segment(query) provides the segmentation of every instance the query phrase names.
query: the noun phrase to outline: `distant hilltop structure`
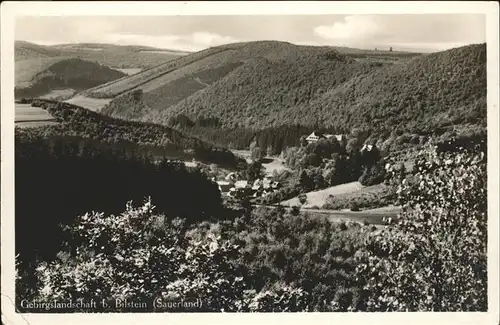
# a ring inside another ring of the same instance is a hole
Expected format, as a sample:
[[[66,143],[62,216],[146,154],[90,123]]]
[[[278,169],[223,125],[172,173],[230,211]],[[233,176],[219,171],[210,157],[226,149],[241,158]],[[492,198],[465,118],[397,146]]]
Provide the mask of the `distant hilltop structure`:
[[[339,142],[342,141],[343,135],[324,134],[320,133],[315,131],[316,132],[312,132],[309,136],[306,137],[306,141],[309,143],[317,142],[318,140],[323,139],[329,139],[333,137],[335,137]]]

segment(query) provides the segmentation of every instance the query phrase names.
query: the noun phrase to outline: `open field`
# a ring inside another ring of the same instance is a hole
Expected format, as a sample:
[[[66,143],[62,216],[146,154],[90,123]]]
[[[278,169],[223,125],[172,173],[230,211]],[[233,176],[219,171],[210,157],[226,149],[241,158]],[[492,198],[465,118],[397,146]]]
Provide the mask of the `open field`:
[[[400,206],[387,206],[383,207],[365,210],[362,212],[373,213],[400,213],[402,210]]]
[[[59,123],[54,121],[50,121],[46,120],[48,121],[27,121],[15,122],[15,127],[26,128],[40,127],[43,126],[56,125]]]
[[[99,63],[99,64],[111,67],[128,68],[147,68],[156,65],[160,62],[171,60],[187,54],[186,52],[171,50],[164,50],[142,46],[124,46],[109,44],[78,43],[74,44],[62,44],[50,46],[40,45],[23,41],[16,41],[15,46],[15,60],[18,61],[41,58],[42,59],[47,58],[68,57],[73,58],[77,57],[86,60]]]
[[[54,118],[45,110],[41,108],[37,107],[33,107],[29,104],[19,104],[15,103],[15,122],[32,121],[38,121],[53,120]]]
[[[21,104],[15,103],[15,127],[34,127],[47,125],[56,124],[55,120],[47,111],[42,109],[38,107],[33,107],[29,104]]]
[[[111,99],[105,99],[93,98],[87,97],[83,95],[78,95],[64,102],[66,102],[75,105],[80,106],[93,111],[99,112],[102,108],[103,107],[111,101]]]
[[[54,100],[64,98],[64,99],[69,98],[73,95],[74,95],[76,91],[73,89],[68,89],[70,88],[66,89],[61,89],[53,90],[49,93],[39,97],[39,98],[44,99],[52,99]]]
[[[266,174],[271,175],[272,175],[274,171],[279,172],[280,172],[284,170],[289,170],[288,166],[287,168],[286,166],[282,160],[276,157],[270,157],[265,159],[271,159],[271,161],[262,164],[264,168]]]
[[[394,203],[395,197],[394,189],[382,183],[375,185],[364,187],[354,192],[346,193],[332,196],[327,198],[323,205],[318,205],[325,209],[338,210],[350,210],[353,208],[364,210],[377,208],[392,204]]]
[[[364,187],[358,182],[352,182],[327,188],[322,190],[314,191],[306,193],[307,199],[307,203],[302,207],[311,207],[316,206],[321,207],[325,203],[327,198],[331,195],[335,196],[354,192],[358,191]],[[296,197],[291,199],[281,202],[282,205],[289,206],[301,206],[298,197]]]
[[[138,52],[143,53],[161,54],[179,55],[186,55],[190,53],[188,52],[177,51],[161,50],[143,50]]]

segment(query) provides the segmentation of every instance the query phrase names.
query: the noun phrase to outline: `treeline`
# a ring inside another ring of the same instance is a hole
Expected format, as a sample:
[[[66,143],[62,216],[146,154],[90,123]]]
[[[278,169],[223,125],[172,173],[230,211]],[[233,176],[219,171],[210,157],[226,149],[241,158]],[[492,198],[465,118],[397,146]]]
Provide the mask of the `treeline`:
[[[165,156],[171,158],[188,156],[189,151],[197,159],[235,168],[243,161],[237,158],[228,150],[191,136],[188,136],[181,132],[169,127],[150,123],[123,120],[103,115],[68,103],[36,99],[32,101],[32,105],[44,108],[59,121],[59,125],[48,126],[44,127],[43,134],[79,136],[113,144],[127,143],[131,146],[151,151],[156,156]]]
[[[185,218],[190,222],[208,218],[215,215],[220,216],[222,212],[220,193],[216,184],[209,180],[200,169],[187,170],[182,162],[158,161],[131,148],[122,148],[82,137],[65,135],[46,137],[31,129],[16,129],[15,152],[16,250],[24,261],[31,261],[40,256],[47,258],[53,256],[62,240],[57,227],[60,223],[71,223],[77,215],[94,210],[110,213],[119,213],[128,200],[142,201],[144,197],[151,196],[157,204],[160,212]]]
[[[386,154],[420,147],[430,141],[437,141],[441,143],[458,138],[470,139],[474,137],[482,137],[485,133],[485,128],[479,125],[469,124],[447,127],[429,132],[406,133],[400,128],[377,133],[369,126],[360,127],[349,129],[345,127],[333,128],[325,127],[319,124],[315,125],[306,125],[298,124],[270,127],[262,129],[248,128],[238,128],[232,129],[222,128],[222,123],[219,118],[212,116],[208,117],[202,116],[192,119],[182,113],[169,119],[168,125],[183,132],[206,140],[224,147],[233,149],[246,150],[253,146],[259,147],[264,155],[279,155],[285,152],[287,148],[298,147],[304,142],[303,138],[314,132],[325,134],[331,134],[344,135],[347,139],[360,138],[364,142],[375,145]]]
[[[304,125],[298,124],[264,128],[265,129],[244,128],[228,129],[222,128],[222,123],[219,118],[200,116],[194,119],[190,118],[184,114],[179,114],[169,119],[167,125],[174,127],[196,136],[229,148],[242,150],[249,148],[252,143],[269,155],[278,155],[288,147],[299,146],[301,137],[309,135],[313,132],[317,132],[325,134],[342,134],[349,133],[349,130],[328,128],[320,125]]]

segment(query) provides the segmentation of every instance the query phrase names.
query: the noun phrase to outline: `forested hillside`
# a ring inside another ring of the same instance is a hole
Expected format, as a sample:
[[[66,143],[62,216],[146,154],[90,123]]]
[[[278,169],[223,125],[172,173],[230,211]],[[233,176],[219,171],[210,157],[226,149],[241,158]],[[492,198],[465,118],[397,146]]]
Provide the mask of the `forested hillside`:
[[[311,130],[322,128],[338,133],[348,134],[354,128],[366,129],[374,137],[385,139],[392,135],[414,134],[419,135],[440,135],[447,132],[479,130],[486,126],[486,44],[471,45],[426,55],[392,54],[392,60],[382,60],[383,55],[372,53],[341,53],[330,47],[299,46],[278,42],[251,42],[232,44],[208,49],[170,62],[141,76],[131,76],[105,87],[97,87],[90,95],[96,97],[116,97],[102,111],[109,115],[179,126],[177,118],[182,118],[195,134],[238,147],[250,145],[248,141],[265,129],[267,133],[276,133],[276,127],[296,127]],[[297,143],[300,134],[291,139],[271,141]]]
[[[388,66],[378,70],[365,77],[356,77],[341,86],[331,90],[305,105],[298,105],[296,109],[281,115],[295,121],[300,121],[307,117],[299,112],[310,112],[312,121],[324,119],[327,124],[340,127],[369,126],[374,129],[386,131],[397,129],[407,132],[421,133],[426,132],[439,132],[439,128],[454,125],[458,126],[468,124],[486,125],[486,44],[468,46],[418,57],[404,64]]]
[[[151,111],[152,113],[168,111],[176,104],[186,101],[190,103],[190,97],[205,94],[209,96],[216,90],[218,98],[207,98],[207,104],[217,101],[226,100],[230,101],[233,97],[246,94],[251,86],[274,87],[265,91],[264,96],[272,91],[279,90],[280,85],[287,86],[278,96],[290,106],[295,105],[295,100],[303,97],[312,98],[318,92],[326,91],[330,82],[340,83],[346,80],[353,74],[362,74],[383,64],[381,63],[358,62],[354,58],[340,54],[330,47],[298,46],[282,42],[262,41],[256,42],[231,44],[212,48],[189,55],[170,62],[142,74],[130,77],[107,87],[100,87],[88,92],[88,96],[104,98],[114,97],[135,89],[141,89],[144,94],[141,104],[144,111],[142,115]],[[250,102],[255,99],[256,91],[252,94],[240,99]],[[255,113],[260,113],[264,108],[257,107]],[[294,93],[295,97],[287,95],[286,91]],[[113,109],[108,109],[108,113],[114,113]],[[127,115],[123,110],[118,114]],[[339,68],[336,74],[331,73]],[[314,81],[313,85],[306,85]]]
[[[486,109],[486,46],[482,44],[464,47],[414,58],[406,63],[374,67],[337,58],[328,63],[323,61],[314,69],[314,64],[305,58],[279,64],[263,61],[258,64],[246,65],[215,85],[161,112],[158,119],[180,112],[192,117],[201,114],[219,118],[225,126],[265,127],[286,124],[301,124],[330,126],[340,129],[367,126],[386,131],[393,130],[397,124],[404,125],[405,131],[427,131],[453,123],[458,124],[472,123],[485,125]]]

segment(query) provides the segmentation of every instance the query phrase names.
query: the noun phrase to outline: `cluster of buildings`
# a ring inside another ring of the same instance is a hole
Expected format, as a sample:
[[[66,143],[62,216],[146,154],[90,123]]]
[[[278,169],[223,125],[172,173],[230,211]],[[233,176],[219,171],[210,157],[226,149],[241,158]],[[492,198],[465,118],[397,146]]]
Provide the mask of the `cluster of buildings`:
[[[249,182],[248,180],[241,179],[240,175],[236,173],[229,173],[224,180],[215,180],[219,187],[219,189],[223,196],[235,198],[240,198],[245,196],[256,197],[262,197],[267,195],[279,189],[282,185],[278,182],[274,181],[269,177],[265,177],[261,179],[258,179],[253,182]]]
[[[330,139],[330,138],[334,137],[338,140],[337,141],[341,142],[343,137],[345,137],[346,136],[342,135],[324,134],[317,132],[313,132],[305,138],[308,143],[313,143],[318,141],[321,139]],[[371,152],[374,147],[373,145],[369,144],[364,144],[362,148],[360,150],[361,152],[366,151]]]
[[[328,139],[332,137],[336,137],[337,141],[342,141],[342,139],[343,135],[324,134],[317,132],[312,132],[311,134],[306,137],[306,141],[309,143],[317,142],[318,140],[323,139]]]

